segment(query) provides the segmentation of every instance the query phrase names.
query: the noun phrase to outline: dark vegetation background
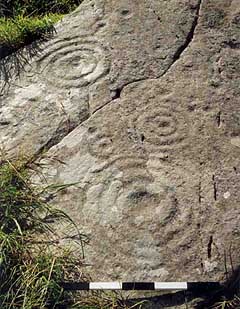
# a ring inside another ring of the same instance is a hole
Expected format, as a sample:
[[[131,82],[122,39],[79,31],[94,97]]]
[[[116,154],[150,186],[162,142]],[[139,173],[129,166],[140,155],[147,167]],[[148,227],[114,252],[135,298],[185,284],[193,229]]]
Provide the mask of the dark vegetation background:
[[[14,18],[18,15],[31,16],[39,16],[51,13],[65,14],[75,9],[83,0],[2,0],[0,3],[0,17]]]

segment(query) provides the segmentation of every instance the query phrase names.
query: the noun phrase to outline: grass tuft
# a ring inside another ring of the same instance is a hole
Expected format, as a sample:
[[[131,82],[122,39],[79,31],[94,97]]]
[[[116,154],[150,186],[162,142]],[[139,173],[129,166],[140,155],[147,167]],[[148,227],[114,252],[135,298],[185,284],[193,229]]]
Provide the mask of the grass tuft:
[[[129,304],[129,299],[121,294],[122,293],[116,292],[92,291],[90,294],[85,297],[84,297],[79,301],[75,302],[74,306],[71,308],[97,309],[143,309],[144,307],[147,303],[147,301],[137,301],[133,304]]]
[[[57,234],[52,224],[67,222],[75,228],[75,226],[71,219],[63,212],[48,205],[41,199],[41,195],[31,184],[29,172],[20,164],[14,164],[7,160],[0,167],[0,309],[21,308],[54,308],[60,305],[70,306],[71,302],[71,295],[64,292],[61,286],[61,282],[76,276],[78,280],[82,278],[82,262],[81,258],[77,257],[71,249],[57,241]]]
[[[44,39],[53,33],[55,23],[62,19],[64,15],[74,10],[83,0],[4,0],[0,2],[0,51],[2,48],[2,57],[8,55],[25,46],[28,45],[38,39]]]
[[[240,297],[236,296],[231,300],[223,300],[216,303],[210,308],[212,309],[239,309],[240,307]]]
[[[128,299],[122,297],[121,294],[112,292],[106,293],[102,291],[85,293],[69,291],[64,291],[62,283],[67,282],[92,281],[82,273],[83,269],[82,259],[72,248],[76,248],[76,240],[81,247],[86,239],[78,230],[71,218],[63,212],[46,204],[46,197],[48,193],[56,192],[74,184],[64,185],[52,185],[39,189],[32,185],[29,165],[34,163],[11,162],[4,158],[0,164],[0,309],[13,309],[17,308],[28,309],[76,308],[87,309],[125,309],[142,308],[143,302],[128,306]],[[71,229],[78,237],[70,238],[66,235],[60,239],[56,229],[61,225]],[[70,244],[74,242],[74,246],[69,246],[69,238]]]
[[[49,12],[59,14],[66,14],[74,10],[77,6],[81,4],[82,0],[2,0],[0,4],[0,16],[13,17],[20,15],[29,16],[42,16],[49,13]]]
[[[23,46],[32,42],[37,39],[44,38],[45,35],[53,31],[53,27],[55,23],[61,19],[64,15],[56,14],[49,14],[42,17],[24,17],[23,15],[19,15],[14,18],[0,18],[0,45],[14,49],[18,49]]]

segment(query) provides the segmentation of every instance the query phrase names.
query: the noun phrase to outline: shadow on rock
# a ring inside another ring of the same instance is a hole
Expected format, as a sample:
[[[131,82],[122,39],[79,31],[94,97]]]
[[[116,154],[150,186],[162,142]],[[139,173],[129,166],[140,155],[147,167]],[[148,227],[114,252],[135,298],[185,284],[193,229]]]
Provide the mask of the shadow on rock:
[[[230,276],[223,285],[221,290],[214,292],[213,292],[208,296],[204,297],[204,301],[200,302],[195,308],[197,309],[220,308],[237,308],[235,309],[240,308],[240,300],[238,304],[234,301],[234,297],[239,297],[240,295],[240,265],[234,270],[233,270]],[[219,304],[219,307],[216,307],[215,304]],[[224,307],[224,301],[226,305]]]
[[[4,95],[8,92],[10,86],[14,81],[15,79],[19,77],[21,73],[25,71],[25,66],[30,63],[31,59],[39,54],[44,50],[42,46],[44,42],[52,38],[56,32],[54,26],[45,33],[39,37],[36,37],[34,43],[33,38],[26,42],[26,46],[22,47],[23,48],[18,49],[12,46],[4,45],[0,45],[0,97]]]
[[[225,283],[221,285],[218,288],[208,289],[207,285],[205,289],[190,291],[181,291],[179,292],[166,294],[158,296],[142,298],[135,299],[131,299],[128,301],[128,305],[132,306],[143,301],[144,303],[141,308],[144,309],[175,308],[186,304],[186,308],[202,309],[217,308],[223,308],[222,304],[225,300],[226,304],[224,308],[240,309],[240,301],[238,305],[234,299],[237,295],[239,298],[240,292],[240,266],[238,266],[232,273]],[[216,304],[222,305],[216,308]]]

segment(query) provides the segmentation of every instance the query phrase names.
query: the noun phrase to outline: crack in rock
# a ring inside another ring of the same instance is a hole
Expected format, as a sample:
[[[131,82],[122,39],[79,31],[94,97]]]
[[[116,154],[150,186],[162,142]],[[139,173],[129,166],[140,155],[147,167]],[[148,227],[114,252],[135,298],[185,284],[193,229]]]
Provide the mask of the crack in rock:
[[[175,54],[173,58],[173,62],[171,65],[171,66],[178,60],[179,60],[183,52],[188,48],[192,41],[194,37],[195,31],[198,24],[200,13],[201,6],[202,2],[202,0],[199,0],[196,11],[196,15],[193,21],[192,26],[187,36],[186,37],[185,42],[179,47],[175,53]]]
[[[198,24],[199,14],[201,7],[202,0],[199,0],[196,11],[196,16],[195,16],[190,30],[186,37],[186,38],[182,45],[177,49],[172,58],[172,61],[166,70],[160,75],[154,78],[140,78],[133,81],[127,83],[116,89],[112,90],[114,93],[112,99],[107,102],[102,106],[93,111],[92,113],[87,115],[81,122],[69,125],[70,129],[66,129],[66,127],[62,128],[58,128],[53,135],[41,148],[34,157],[38,158],[43,151],[47,151],[58,144],[66,137],[77,127],[82,124],[90,118],[96,113],[100,111],[112,102],[116,101],[121,98],[122,92],[126,87],[132,84],[144,81],[151,80],[156,80],[163,77],[172,67],[180,58],[183,52],[188,48],[192,41],[194,37],[195,30]]]
[[[135,80],[125,84],[118,88],[113,90],[115,94],[111,101],[108,102],[103,106],[94,112],[94,113],[113,101],[118,99],[121,98],[122,90],[123,92],[124,88],[132,84],[143,81],[148,80],[155,79],[155,80],[163,77],[172,67],[181,57],[183,53],[190,45],[194,38],[195,31],[197,27],[199,20],[201,7],[202,5],[202,0],[199,0],[196,11],[196,16],[195,16],[190,30],[186,37],[185,41],[183,43],[177,50],[174,54],[172,63],[169,66],[162,74],[154,78],[143,78]]]
[[[68,122],[65,127],[61,127],[61,123],[58,128],[55,132],[54,132],[52,137],[37,151],[31,160],[32,161],[34,161],[41,157],[42,153],[48,151],[53,147],[57,145],[66,137],[80,125],[90,118],[91,115],[86,115],[85,119],[84,119],[79,123],[71,123],[69,119]]]

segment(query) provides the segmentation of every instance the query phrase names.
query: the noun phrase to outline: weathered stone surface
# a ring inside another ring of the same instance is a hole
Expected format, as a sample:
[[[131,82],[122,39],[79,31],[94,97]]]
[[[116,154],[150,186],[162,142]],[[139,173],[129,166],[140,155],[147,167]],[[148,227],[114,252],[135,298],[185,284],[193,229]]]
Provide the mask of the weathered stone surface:
[[[91,236],[91,245],[86,248],[86,260],[93,265],[91,271],[95,280],[218,280],[223,278],[226,263],[239,264],[240,244],[240,184],[240,103],[240,47],[240,4],[238,0],[180,1],[126,1],[84,1],[79,9],[57,26],[57,35],[42,47],[42,52],[33,59],[32,64],[16,83],[1,100],[2,105],[0,126],[1,140],[12,156],[20,147],[35,155],[45,145],[50,148],[42,162],[48,164],[42,171],[48,183],[79,183],[58,194],[54,201],[74,218],[84,232]]]
[[[118,96],[123,86],[136,80],[160,76],[167,70],[174,61],[185,41],[193,22],[196,18],[197,0],[191,4],[185,0],[178,3],[174,1],[150,4],[137,1],[86,1],[79,8],[56,27],[57,36],[45,44],[41,44],[33,50],[37,55],[28,61],[23,68],[28,72],[20,75],[21,79],[15,81],[16,85],[12,87],[7,95],[1,97],[1,140],[7,147],[11,138],[11,149],[21,145],[23,149],[28,148],[30,153],[34,153],[45,146],[54,144],[91,114]],[[2,85],[9,75],[14,75],[14,70],[19,71],[13,61],[19,61],[18,65],[24,65],[25,57],[11,57],[8,64],[2,61]],[[28,56],[32,50],[28,48]],[[14,133],[11,131],[14,125]]]

